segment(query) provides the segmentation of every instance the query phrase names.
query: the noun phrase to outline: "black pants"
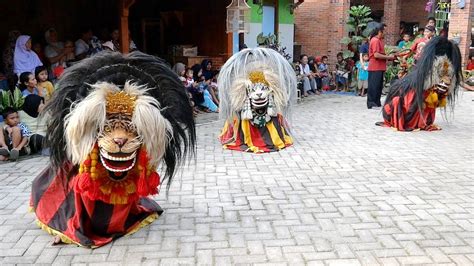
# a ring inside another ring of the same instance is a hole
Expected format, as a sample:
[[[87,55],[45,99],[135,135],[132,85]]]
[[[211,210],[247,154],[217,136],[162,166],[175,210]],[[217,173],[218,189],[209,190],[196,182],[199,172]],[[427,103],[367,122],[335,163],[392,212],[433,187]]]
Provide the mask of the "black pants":
[[[29,146],[31,149],[31,154],[34,154],[40,152],[44,147],[44,143],[43,145],[44,139],[44,137],[40,135],[36,134],[30,135]]]
[[[383,88],[384,71],[369,71],[368,74],[368,83],[367,102],[367,106],[369,109],[376,106],[380,107],[381,105],[381,96]]]

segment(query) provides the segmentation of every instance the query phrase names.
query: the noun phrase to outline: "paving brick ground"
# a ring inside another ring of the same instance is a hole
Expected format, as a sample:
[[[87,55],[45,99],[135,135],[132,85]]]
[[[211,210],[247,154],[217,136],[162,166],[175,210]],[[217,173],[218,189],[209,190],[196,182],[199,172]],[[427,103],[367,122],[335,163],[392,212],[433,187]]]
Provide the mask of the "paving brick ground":
[[[98,265],[133,264],[158,265],[227,264],[290,265],[402,265],[409,264],[474,265],[474,163],[474,93],[460,94],[454,115],[448,112],[448,123],[439,116],[436,122],[445,129],[438,132],[402,133],[374,126],[381,116],[380,111],[364,109],[364,98],[332,95],[314,96],[294,108],[294,126],[295,146],[278,153],[259,155],[221,150],[217,138],[221,124],[213,121],[214,115],[202,116],[198,128],[198,145],[196,159],[178,173],[167,196],[163,193],[155,198],[166,212],[153,224],[131,236],[122,238],[109,245],[93,250],[72,246],[51,246],[51,237],[36,227],[33,214],[27,212],[31,181],[47,162],[46,158],[38,157],[0,165],[0,265],[17,263],[62,265],[72,263]]]

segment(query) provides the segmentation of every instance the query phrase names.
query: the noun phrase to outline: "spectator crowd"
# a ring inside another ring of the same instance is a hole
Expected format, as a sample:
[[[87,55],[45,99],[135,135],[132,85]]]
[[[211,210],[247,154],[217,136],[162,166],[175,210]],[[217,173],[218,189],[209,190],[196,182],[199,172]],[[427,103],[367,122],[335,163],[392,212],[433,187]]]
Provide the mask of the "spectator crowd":
[[[83,28],[76,40],[62,38],[53,27],[45,31],[42,40],[33,39],[30,35],[22,34],[18,31],[9,32],[8,39],[3,51],[2,66],[0,70],[0,91],[2,95],[0,103],[2,113],[0,123],[3,119],[2,132],[0,136],[0,161],[17,159],[19,155],[39,152],[47,154],[48,150],[42,146],[46,125],[39,115],[54,92],[55,84],[65,69],[86,58],[105,50],[112,51],[120,51],[119,33],[117,29],[100,34],[101,38],[97,37],[90,28]],[[387,69],[387,61],[413,56],[415,64],[422,54],[423,49],[433,36],[437,35],[435,26],[436,22],[434,18],[429,18],[427,25],[414,36],[401,25],[397,52],[390,54],[386,54],[384,39],[385,24],[379,24],[373,28],[372,32],[355,51],[353,57],[344,57],[344,53],[339,52],[330,65],[328,56],[324,55],[315,56],[301,55],[298,61],[293,63],[298,82],[298,91],[301,98],[331,91],[341,93],[349,92],[362,97],[367,96],[367,105],[369,109],[381,107],[380,99],[384,85],[384,74]],[[195,115],[204,112],[219,112],[219,91],[217,85],[218,73],[210,60],[205,59],[202,63],[188,66],[178,62],[173,66],[173,70],[178,76],[186,90]],[[14,108],[3,101],[8,98],[7,102],[21,103],[21,107]],[[137,50],[135,43],[130,40],[130,51]],[[474,69],[474,61],[470,60],[469,69]],[[446,31],[441,31],[439,35],[446,35]]]

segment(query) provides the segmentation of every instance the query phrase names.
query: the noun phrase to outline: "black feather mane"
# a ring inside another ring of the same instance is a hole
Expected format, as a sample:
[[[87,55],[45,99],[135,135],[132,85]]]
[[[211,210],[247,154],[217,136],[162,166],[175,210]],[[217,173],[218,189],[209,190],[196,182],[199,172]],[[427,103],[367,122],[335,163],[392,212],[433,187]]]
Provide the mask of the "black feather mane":
[[[168,188],[178,165],[186,158],[195,154],[195,143],[196,139],[193,113],[184,86],[178,77],[162,59],[139,52],[134,52],[127,55],[110,52],[103,52],[91,58],[86,59],[68,69],[64,72],[57,85],[57,89],[44,110],[50,114],[46,137],[46,144],[51,150],[50,160],[54,169],[59,169],[70,163],[66,151],[66,141],[64,135],[64,119],[70,111],[72,104],[85,98],[91,91],[91,85],[100,82],[106,82],[113,83],[122,89],[127,81],[146,86],[148,94],[157,99],[160,105],[162,115],[169,121],[173,129],[173,135],[164,154],[164,160],[166,168],[164,179],[168,178]]]
[[[411,71],[403,78],[394,82],[391,86],[385,102],[387,104],[396,96],[404,97],[410,90],[415,90],[416,94],[416,103],[411,107],[421,111],[424,102],[423,91],[429,88],[425,88],[425,81],[431,79],[431,75],[433,70],[433,65],[436,57],[446,55],[452,64],[456,81],[453,92],[448,95],[448,101],[453,108],[459,86],[463,78],[461,67],[461,54],[459,48],[456,44],[444,37],[433,37],[424,48],[420,59],[412,71]]]

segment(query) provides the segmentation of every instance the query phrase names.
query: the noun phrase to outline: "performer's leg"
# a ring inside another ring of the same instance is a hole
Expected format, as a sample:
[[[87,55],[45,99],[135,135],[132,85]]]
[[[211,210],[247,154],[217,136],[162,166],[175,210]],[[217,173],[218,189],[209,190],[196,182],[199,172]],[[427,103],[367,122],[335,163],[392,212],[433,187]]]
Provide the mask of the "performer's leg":
[[[303,79],[304,89],[304,96],[308,96],[308,92],[311,88],[310,82],[308,77],[304,77]]]
[[[378,82],[377,91],[377,97],[375,102],[379,107],[383,106],[381,104],[381,97],[384,86],[383,81],[384,75],[384,71],[377,71],[377,84]]]
[[[376,94],[377,86],[377,82],[376,71],[368,71],[368,81],[367,100],[367,108],[370,109],[375,106],[377,106],[376,102],[375,101],[377,93]]]

